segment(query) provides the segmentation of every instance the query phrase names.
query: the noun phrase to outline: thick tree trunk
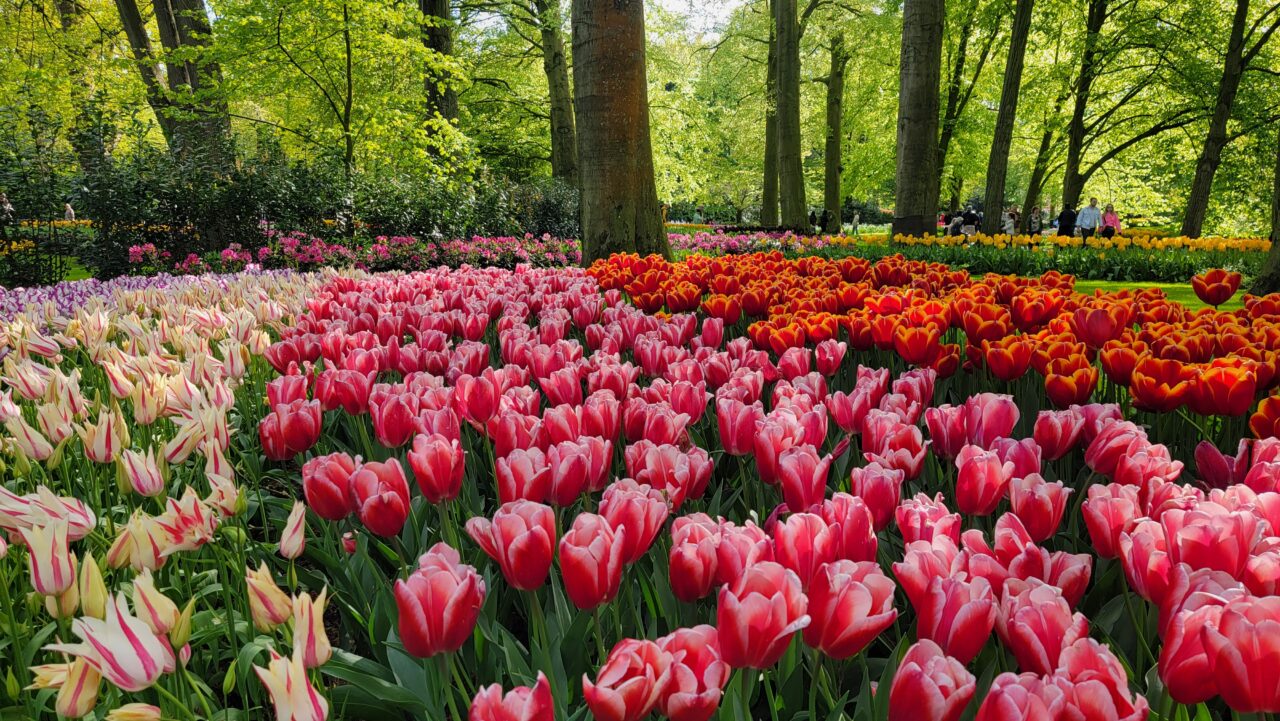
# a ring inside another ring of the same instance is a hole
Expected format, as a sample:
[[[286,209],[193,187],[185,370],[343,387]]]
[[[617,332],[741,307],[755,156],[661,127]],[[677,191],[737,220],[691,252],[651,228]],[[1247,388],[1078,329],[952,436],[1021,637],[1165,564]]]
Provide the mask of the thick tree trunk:
[[[1012,141],[1026,47],[1030,29],[1034,0],[1018,0],[1013,24],[1009,52],[1005,70],[1000,103],[988,163],[984,200],[987,211],[984,216],[983,231],[990,235],[1001,231],[1001,213],[997,211],[1003,208],[1010,147]]]
[[[419,0],[419,7],[423,20],[423,44],[429,50],[440,55],[448,56],[453,54],[453,21],[450,0]],[[451,121],[457,119],[458,105],[456,92],[451,74],[434,72],[429,69],[424,79],[424,86],[429,114]]]
[[[553,176],[573,185],[577,185],[578,179],[576,137],[573,114],[572,98],[561,28],[560,0],[534,0],[534,8],[538,17],[543,57],[543,67],[548,81],[551,141],[551,163]]]
[[[1189,237],[1200,237],[1207,210],[1214,177],[1220,164],[1222,151],[1227,143],[1227,127],[1245,67],[1244,55],[1245,35],[1249,9],[1249,0],[1237,0],[1233,21],[1213,113],[1206,138],[1196,165],[1196,170],[1188,199],[1180,234]]]
[[[1249,291],[1256,295],[1263,295],[1280,291],[1280,130],[1277,130],[1275,169],[1273,179],[1273,193],[1271,207],[1271,247],[1263,268],[1251,284]]]
[[[841,228],[842,127],[843,123],[843,101],[846,69],[848,58],[843,35],[838,33],[831,41],[831,66],[826,82],[826,131],[824,179],[824,206],[826,223],[822,230],[828,233],[838,233]]]
[[[765,121],[764,125],[765,137],[763,167],[763,185],[762,192],[761,225],[768,227],[776,227],[779,223],[778,151],[777,120],[777,39],[772,17],[773,0],[770,0],[771,16],[769,22],[769,32],[765,98]]]
[[[1085,119],[1092,85],[1097,75],[1097,56],[1099,52],[1101,39],[1100,35],[1108,13],[1108,0],[1089,0],[1086,27],[1085,46],[1082,55],[1080,69],[1075,85],[1075,96],[1072,116],[1068,128],[1068,145],[1063,184],[1063,206],[1078,207],[1086,178],[1081,175],[1083,148],[1086,131]]]
[[[955,62],[947,86],[946,97],[937,148],[938,155],[937,170],[940,185],[946,166],[946,160],[960,111],[961,91],[963,83],[969,40],[975,17],[971,14],[966,16],[959,32],[959,40],[956,50]]]
[[[941,68],[941,50],[945,12],[945,0],[904,0],[900,64],[900,81],[896,154],[896,194],[893,233],[921,236],[935,233],[939,190],[938,157],[938,90]]]
[[[615,252],[657,253],[670,258],[670,250],[665,237],[655,185],[650,134],[645,56],[644,0],[573,0],[572,36],[575,112],[578,142],[579,170],[582,187],[581,226],[584,265]]]
[[[169,56],[180,56],[178,60],[165,61],[168,95],[177,110],[184,111],[190,116],[175,120],[172,148],[183,159],[200,161],[214,171],[226,171],[232,166],[234,158],[229,111],[225,100],[218,89],[222,82],[220,65],[207,57],[201,57],[212,42],[212,29],[209,19],[209,10],[204,0],[153,0],[159,38]]]
[[[777,40],[777,128],[779,195],[782,227],[798,231],[807,229],[809,225],[801,152],[799,27],[796,0],[773,0]]]
[[[153,112],[168,146],[172,149],[175,145],[174,121],[169,113],[164,74],[155,54],[147,29],[135,0],[115,0],[115,4],[140,77],[142,81],[147,101]]]

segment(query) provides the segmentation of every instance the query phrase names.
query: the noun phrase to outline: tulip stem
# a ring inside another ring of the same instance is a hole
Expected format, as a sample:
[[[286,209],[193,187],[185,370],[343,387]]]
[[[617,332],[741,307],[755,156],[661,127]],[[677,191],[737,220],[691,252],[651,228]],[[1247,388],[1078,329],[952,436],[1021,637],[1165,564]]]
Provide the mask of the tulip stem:
[[[809,696],[809,721],[816,721],[817,717],[817,697],[819,693],[819,685],[822,662],[821,651],[815,648],[812,652],[811,674]]]
[[[193,719],[197,718],[190,708],[162,685],[157,683],[153,686],[161,696],[170,702],[174,704],[183,711],[188,718]]]
[[[204,693],[196,682],[189,669],[184,664],[182,668],[184,678],[195,693],[201,705],[203,711],[207,719],[213,719],[214,715]]]
[[[751,712],[751,708],[754,686],[755,677],[758,672],[750,667],[741,669],[740,685],[741,697],[741,721],[751,721],[752,717]]]
[[[450,669],[450,652],[445,652],[436,655],[440,683],[452,719],[459,721],[465,717],[458,714]]]
[[[766,697],[769,707],[771,721],[778,721],[778,707],[775,688],[776,682],[774,674],[769,674],[765,676],[764,684],[766,693]]]
[[[606,658],[605,642],[603,637],[604,633],[600,610],[601,606],[597,605],[593,610],[595,629],[595,635],[598,657],[598,665],[604,665]]]

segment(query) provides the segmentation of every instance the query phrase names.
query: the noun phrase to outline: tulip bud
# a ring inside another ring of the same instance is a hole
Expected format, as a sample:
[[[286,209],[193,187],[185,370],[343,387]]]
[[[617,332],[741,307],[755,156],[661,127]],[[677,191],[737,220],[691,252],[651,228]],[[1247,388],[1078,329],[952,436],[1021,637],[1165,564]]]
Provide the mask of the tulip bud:
[[[176,622],[170,630],[169,635],[171,645],[176,648],[180,648],[186,646],[190,638],[192,619],[195,603],[194,597],[186,605],[179,616]]]
[[[81,607],[83,615],[101,620],[105,618],[107,601],[109,597],[103,576],[100,568],[92,554],[86,554],[80,570],[79,582],[81,599]]]
[[[264,633],[269,633],[272,629],[288,620],[292,611],[290,600],[276,584],[264,562],[256,571],[251,569],[246,571],[246,582],[248,586],[251,613],[255,628]]]
[[[67,678],[60,688],[57,696],[56,709],[60,716],[71,718],[79,718],[88,714],[95,706],[97,702],[101,678],[100,674],[82,658],[77,658],[71,665]]]
[[[133,602],[135,613],[154,633],[160,636],[166,635],[172,629],[179,619],[179,612],[175,603],[156,588],[150,570],[145,568],[133,581]]]
[[[302,554],[305,548],[305,521],[306,505],[301,501],[296,499],[284,527],[279,545],[279,554],[286,559],[294,560]]]
[[[109,712],[103,721],[162,721],[162,711],[158,706],[142,703],[128,703]]]
[[[78,584],[73,581],[69,587],[59,594],[47,596],[44,599],[46,609],[53,618],[58,619],[70,618],[76,614],[80,601],[80,593]],[[74,580],[76,568],[76,557],[71,554],[71,575]]]
[[[20,694],[22,689],[13,671],[12,666],[6,671],[5,685],[6,695],[12,700],[18,700]]]
[[[293,641],[294,657],[301,657],[305,668],[316,668],[326,663],[332,655],[332,649],[325,630],[323,617],[327,601],[327,589],[323,589],[313,600],[309,594],[304,593],[293,600]]]

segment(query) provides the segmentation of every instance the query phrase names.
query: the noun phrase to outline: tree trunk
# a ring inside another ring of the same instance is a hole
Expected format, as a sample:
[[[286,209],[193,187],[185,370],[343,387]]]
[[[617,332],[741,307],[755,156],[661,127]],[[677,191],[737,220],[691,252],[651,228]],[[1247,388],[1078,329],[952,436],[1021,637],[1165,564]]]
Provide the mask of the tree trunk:
[[[986,186],[984,194],[986,209],[983,222],[983,231],[989,235],[1001,232],[1001,213],[996,211],[1005,207],[1004,198],[1010,148],[1012,140],[1025,53],[1031,22],[1034,0],[1017,0],[1017,7],[1014,19],[1000,102],[987,170]]]
[[[169,113],[164,74],[155,54],[147,29],[135,0],[115,0],[115,4],[140,77],[142,81],[147,101],[153,112],[168,146],[172,149],[175,145],[174,121]]]
[[[1207,135],[1196,165],[1196,169],[1181,229],[1182,236],[1200,237],[1207,210],[1214,177],[1221,161],[1221,153],[1227,142],[1227,127],[1245,66],[1244,56],[1245,34],[1249,8],[1249,0],[1237,0],[1232,26],[1214,108]]]
[[[772,15],[773,0],[770,0],[770,12],[765,97],[765,141],[764,148],[762,203],[760,224],[767,227],[777,227],[779,222],[777,122],[777,40]]]
[[[578,142],[579,172],[582,185],[581,226],[584,265],[617,252],[657,253],[670,258],[670,250],[665,237],[655,185],[651,148],[645,55],[644,0],[573,0],[572,37],[575,113]]]
[[[419,0],[419,6],[423,21],[423,44],[429,50],[440,55],[448,56],[453,54],[453,21],[450,0]],[[449,73],[439,73],[428,70],[424,79],[424,86],[428,110],[431,117],[438,117],[448,121],[453,121],[457,118],[458,106],[456,91],[453,85],[453,79]]]
[[[939,175],[939,186],[945,171],[950,142],[954,136],[955,126],[958,120],[964,69],[967,58],[967,49],[974,19],[973,14],[968,14],[960,30],[955,62],[948,83],[940,134],[937,143],[938,158],[936,171]]]
[[[896,194],[893,233],[919,236],[935,234],[939,187],[937,140],[942,39],[945,14],[945,0],[904,0],[900,64],[900,81],[896,153]]]
[[[1089,0],[1086,28],[1085,46],[1082,55],[1080,71],[1075,84],[1075,101],[1072,115],[1068,128],[1068,146],[1063,185],[1063,206],[1069,205],[1074,209],[1078,206],[1085,180],[1080,171],[1086,130],[1085,119],[1092,85],[1097,75],[1097,57],[1101,40],[1100,35],[1108,13],[1108,0]]]
[[[576,186],[578,181],[578,163],[571,91],[561,29],[560,0],[534,0],[534,7],[538,18],[543,56],[543,67],[548,81],[551,142],[551,163],[553,176]]]
[[[229,171],[234,161],[229,110],[219,88],[223,82],[220,65],[207,57],[200,57],[212,44],[212,29],[209,19],[209,10],[204,0],[153,0],[159,38],[168,55],[179,57],[165,62],[168,96],[175,109],[185,112],[185,117],[175,120],[172,150],[181,158],[202,162],[213,171]]]
[[[1030,177],[1028,181],[1027,191],[1020,216],[1019,231],[1024,234],[1030,232],[1031,212],[1039,212],[1041,194],[1045,177],[1047,173],[1049,158],[1055,134],[1050,125],[1043,132]]]
[[[801,151],[799,26],[796,0],[773,0],[777,40],[777,133],[779,190],[782,227],[801,232],[809,227]]]
[[[837,33],[831,42],[831,66],[826,82],[826,132],[824,180],[824,206],[826,223],[823,230],[828,233],[838,233],[841,228],[842,125],[845,72],[848,59],[843,34]]]
[[[1273,179],[1273,193],[1271,207],[1271,246],[1268,256],[1262,269],[1249,287],[1249,292],[1259,296],[1280,291],[1280,129],[1277,133],[1275,167]]]

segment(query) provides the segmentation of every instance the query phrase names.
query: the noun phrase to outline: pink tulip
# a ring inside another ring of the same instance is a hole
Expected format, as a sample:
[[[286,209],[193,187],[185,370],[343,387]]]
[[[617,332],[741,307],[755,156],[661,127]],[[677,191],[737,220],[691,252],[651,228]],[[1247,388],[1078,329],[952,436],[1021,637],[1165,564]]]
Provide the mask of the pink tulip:
[[[136,693],[152,686],[163,673],[174,672],[177,662],[167,641],[156,634],[139,618],[131,614],[123,594],[117,594],[107,606],[105,619],[82,617],[75,619],[71,631],[80,639],[80,643],[63,643],[47,645],[46,649],[79,657],[113,684],[125,692]]]
[[[497,511],[492,521],[479,517],[468,520],[465,527],[468,534],[490,558],[497,561],[508,584],[519,590],[536,590],[545,582],[550,571],[556,539],[555,516],[550,507],[528,500],[519,500],[502,505]]]
[[[921,640],[909,648],[898,667],[890,691],[888,721],[957,721],[973,698],[976,688],[976,679],[959,661],[946,655],[938,645],[928,640]]]

